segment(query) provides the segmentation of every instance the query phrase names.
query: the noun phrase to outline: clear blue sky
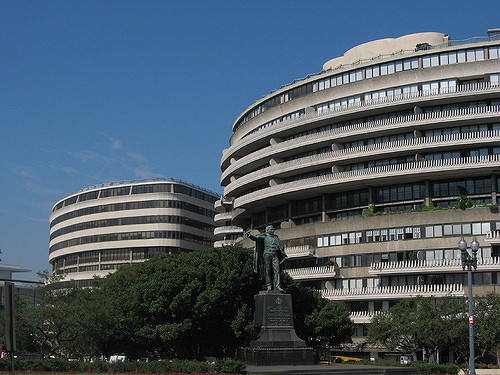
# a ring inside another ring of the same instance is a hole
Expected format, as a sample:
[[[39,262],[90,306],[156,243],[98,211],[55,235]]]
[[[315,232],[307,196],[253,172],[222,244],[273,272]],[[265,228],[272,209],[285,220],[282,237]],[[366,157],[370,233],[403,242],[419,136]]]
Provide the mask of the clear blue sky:
[[[162,176],[178,178],[222,193],[219,186],[221,150],[228,146],[232,122],[247,106],[279,86],[321,70],[323,63],[356,45],[377,39],[427,31],[445,32],[455,39],[486,35],[487,28],[500,27],[500,1],[262,1],[154,1],[50,0],[42,1],[4,0],[0,3],[0,241],[2,263],[15,264],[37,271],[48,269],[48,219],[51,207],[60,198],[79,189],[100,183]],[[35,278],[33,274],[19,277]]]

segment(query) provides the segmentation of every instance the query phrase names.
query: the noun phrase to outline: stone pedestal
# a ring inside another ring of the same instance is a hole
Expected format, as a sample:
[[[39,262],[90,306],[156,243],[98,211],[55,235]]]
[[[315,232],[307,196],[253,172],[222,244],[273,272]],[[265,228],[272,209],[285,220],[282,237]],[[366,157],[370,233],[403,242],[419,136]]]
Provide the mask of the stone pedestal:
[[[255,310],[253,326],[260,329],[258,338],[250,343],[250,347],[239,349],[239,357],[247,363],[260,365],[303,364],[314,364],[314,350],[306,346],[305,341],[301,339],[296,335],[293,323],[292,297],[288,294],[275,293],[271,292],[261,292],[261,294],[254,296],[255,306]]]

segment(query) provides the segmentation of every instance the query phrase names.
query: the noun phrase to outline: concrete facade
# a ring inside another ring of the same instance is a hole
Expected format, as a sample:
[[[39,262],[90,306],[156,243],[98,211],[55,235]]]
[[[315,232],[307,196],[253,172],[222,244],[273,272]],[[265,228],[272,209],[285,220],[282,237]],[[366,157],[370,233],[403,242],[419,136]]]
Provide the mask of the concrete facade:
[[[500,167],[500,41],[490,36],[455,42],[445,33],[421,33],[362,44],[325,63],[322,72],[282,87],[252,104],[234,121],[229,147],[223,151],[221,161],[223,196],[215,203],[224,227],[217,232],[221,237],[231,229],[234,235],[223,244],[237,242],[250,247],[251,243],[242,236],[244,231],[274,225],[290,256],[286,270],[292,277],[320,290],[326,298],[345,301],[357,328],[355,342],[363,341],[372,316],[403,298],[415,296],[465,296],[467,292],[466,278],[461,266],[457,243],[464,236],[468,243],[476,236],[481,245],[479,265],[474,280],[476,293],[500,290],[500,217],[498,210]],[[452,208],[460,202],[471,207],[464,210]]]
[[[124,264],[138,263],[160,254],[172,254],[189,251],[201,251],[213,246],[214,239],[213,230],[215,226],[213,205],[219,195],[202,188],[174,179],[156,179],[105,184],[81,190],[63,198],[54,205],[50,220],[49,261],[52,265],[53,273],[63,275],[62,282],[74,280],[84,287],[90,284],[94,276],[102,277]]]

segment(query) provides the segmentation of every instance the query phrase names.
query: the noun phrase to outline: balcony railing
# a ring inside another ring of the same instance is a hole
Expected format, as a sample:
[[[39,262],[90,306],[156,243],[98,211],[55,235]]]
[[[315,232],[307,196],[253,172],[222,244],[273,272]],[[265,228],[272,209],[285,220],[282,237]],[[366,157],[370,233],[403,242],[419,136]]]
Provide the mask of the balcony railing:
[[[220,235],[235,234],[239,234],[239,233],[243,234],[243,229],[239,227],[235,226],[223,226],[219,227],[216,227],[214,230],[214,235]]]
[[[280,151],[297,145],[328,140],[334,141],[340,137],[368,131],[381,130],[385,128],[392,128],[396,125],[407,125],[416,126],[430,122],[435,122],[438,120],[446,121],[452,119],[459,119],[464,121],[468,121],[475,117],[482,117],[486,114],[498,115],[500,111],[500,106],[489,106],[485,107],[456,109],[447,111],[416,114],[406,116],[359,123],[332,129],[317,133],[299,137],[272,145],[251,153],[242,157],[228,167],[222,174],[221,180],[223,180],[236,169],[260,158],[267,158],[271,157]]]
[[[343,184],[364,179],[368,180],[389,177],[422,173],[437,172],[455,170],[461,170],[467,167],[476,169],[483,168],[500,167],[500,155],[487,155],[489,156],[467,157],[438,160],[429,160],[391,165],[340,172],[298,180],[264,188],[236,198],[234,202],[234,207],[236,208],[252,202],[287,193],[328,185],[339,184]]]
[[[222,222],[231,221],[232,219],[232,213],[230,212],[222,212],[224,213],[219,213],[214,216],[214,220],[217,224],[217,222]]]
[[[500,231],[490,231],[492,232],[488,232],[486,238],[486,242],[491,244],[492,243],[496,244],[500,244]]]
[[[235,244],[236,242],[236,240],[219,240],[214,242],[214,247],[217,248],[225,246],[230,246]]]
[[[380,311],[358,311],[354,312],[350,312],[350,318],[353,322],[355,324],[369,324],[374,316],[379,314],[382,312]]]
[[[305,157],[277,164],[248,174],[227,185],[225,189],[225,194],[230,194],[233,190],[260,179],[267,179],[276,175],[276,173],[283,173],[289,171],[298,171],[302,168],[306,168],[312,165],[319,167],[322,164],[330,165],[335,162],[348,160],[351,157],[359,158],[374,155],[382,158],[383,152],[412,151],[418,152],[427,148],[443,147],[447,145],[465,144],[474,141],[474,143],[485,142],[498,142],[500,139],[500,130],[490,131],[463,133],[426,137],[421,137],[410,139],[350,148]]]
[[[434,259],[432,260],[415,260],[386,262],[379,262],[371,264],[369,271],[370,274],[397,274],[420,273],[443,271],[451,272],[456,271],[462,271],[462,266],[461,259]],[[500,257],[491,257],[489,258],[478,258],[478,270],[482,271],[493,270],[500,270]]]
[[[337,277],[338,275],[334,267],[322,266],[318,266],[314,267],[310,267],[294,269],[289,269],[285,271],[295,280],[300,280],[323,279],[328,279]]]
[[[226,159],[238,149],[252,143],[255,140],[271,134],[276,130],[278,123],[281,128],[288,126],[294,127],[298,122],[306,122],[321,118],[333,117],[338,114],[351,111],[359,111],[359,109],[372,107],[383,106],[389,103],[397,103],[424,98],[455,96],[458,94],[470,94],[491,91],[500,91],[500,85],[492,84],[488,82],[484,82],[471,85],[461,85],[452,90],[434,89],[401,94],[387,97],[358,102],[329,109],[325,111],[316,111],[311,113],[307,113],[297,117],[286,119],[254,133],[248,135],[232,146],[224,153],[223,159]]]
[[[421,296],[433,296],[437,297],[452,296],[464,296],[464,289],[462,285],[458,284],[441,284],[439,285],[417,285],[395,286],[378,287],[374,288],[344,289],[325,289],[321,290],[323,297],[332,300],[375,300],[382,299],[386,300],[391,299],[397,299]]]
[[[285,253],[291,258],[304,257],[308,257],[314,255],[312,254],[311,254],[309,245],[301,245],[303,246],[285,247]]]

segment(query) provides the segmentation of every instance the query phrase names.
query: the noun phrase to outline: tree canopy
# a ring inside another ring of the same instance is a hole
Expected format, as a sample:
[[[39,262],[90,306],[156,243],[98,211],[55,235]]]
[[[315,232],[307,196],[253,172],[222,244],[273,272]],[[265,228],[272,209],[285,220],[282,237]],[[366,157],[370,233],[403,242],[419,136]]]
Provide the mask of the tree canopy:
[[[263,283],[253,272],[251,251],[235,246],[198,252],[160,256],[140,264],[123,266],[114,273],[96,281],[92,289],[71,288],[62,290],[54,290],[51,286],[43,287],[39,293],[41,298],[36,305],[25,306],[21,309],[20,322],[27,332],[37,332],[26,339],[42,353],[62,353],[74,357],[105,355],[122,353],[131,358],[150,356],[166,358],[200,358],[205,356],[232,357],[237,347],[246,345],[257,336],[252,326],[254,303],[253,296],[263,289]],[[335,303],[324,300],[318,292],[294,282],[289,276],[283,274],[283,284],[287,292],[292,294],[296,332],[299,336],[313,343],[331,344],[349,340],[352,324],[342,303]],[[327,321],[335,316],[336,321]]]

